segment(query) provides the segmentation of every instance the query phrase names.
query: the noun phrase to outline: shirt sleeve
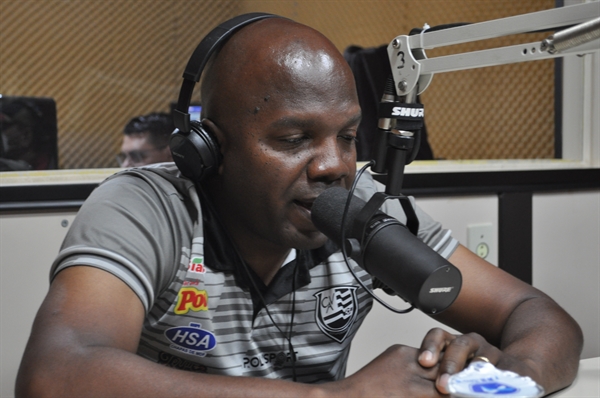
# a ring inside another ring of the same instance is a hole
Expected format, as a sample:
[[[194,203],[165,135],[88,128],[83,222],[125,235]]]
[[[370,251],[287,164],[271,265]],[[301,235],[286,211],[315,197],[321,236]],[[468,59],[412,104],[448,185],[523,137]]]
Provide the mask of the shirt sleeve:
[[[142,175],[122,174],[110,178],[93,191],[81,208],[66,236],[59,253],[51,268],[50,276],[51,280],[63,269],[73,266],[91,266],[107,271],[119,278],[129,286],[141,300],[146,310],[152,307],[154,299],[161,290],[168,286],[168,282],[175,274],[179,265],[176,251],[184,227],[174,215],[173,204],[183,199],[175,193],[162,190]]]

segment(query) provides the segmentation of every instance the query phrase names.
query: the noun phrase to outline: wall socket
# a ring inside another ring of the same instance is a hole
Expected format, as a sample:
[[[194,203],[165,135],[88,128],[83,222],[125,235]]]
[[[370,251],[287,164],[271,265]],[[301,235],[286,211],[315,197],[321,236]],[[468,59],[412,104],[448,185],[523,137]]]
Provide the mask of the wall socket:
[[[496,238],[496,232],[492,223],[483,223],[479,224],[471,224],[467,226],[467,245],[468,249],[475,253],[480,257],[496,265],[497,261]]]

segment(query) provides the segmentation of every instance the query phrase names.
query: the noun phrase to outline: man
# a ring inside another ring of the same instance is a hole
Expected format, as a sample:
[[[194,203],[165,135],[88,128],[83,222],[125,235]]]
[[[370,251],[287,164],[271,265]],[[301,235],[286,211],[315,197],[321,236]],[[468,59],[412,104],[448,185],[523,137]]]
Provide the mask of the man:
[[[463,286],[457,301],[435,318],[468,334],[455,336],[437,328],[426,335],[420,348],[393,346],[355,374],[343,378],[351,339],[373,302],[347,271],[340,255],[310,221],[313,200],[328,187],[350,187],[355,175],[355,137],[361,114],[351,70],[333,44],[315,30],[279,17],[248,24],[228,40],[205,72],[202,88],[203,124],[212,131],[219,143],[222,160],[216,174],[198,186],[176,174],[173,164],[125,171],[103,183],[83,206],[55,262],[50,290],[37,316],[18,375],[17,396],[292,396],[410,396],[437,397],[447,393],[447,379],[477,357],[484,357],[498,367],[534,378],[548,393],[567,386],[575,376],[583,340],[576,322],[547,296],[489,264],[460,245],[419,209],[420,238],[450,259],[462,272]],[[345,330],[319,326],[318,306],[326,311],[334,294],[353,299],[352,321]],[[359,183],[360,197],[372,196],[376,184],[368,178]],[[359,278],[371,286],[371,277],[353,264]],[[391,207],[384,210],[397,214],[399,210]]]
[[[136,117],[130,120],[123,130],[123,141],[121,147],[121,153],[116,157],[120,167],[136,167],[155,163],[168,162],[172,162],[172,157],[168,144],[170,135],[175,129],[171,116],[166,113],[152,113]]]

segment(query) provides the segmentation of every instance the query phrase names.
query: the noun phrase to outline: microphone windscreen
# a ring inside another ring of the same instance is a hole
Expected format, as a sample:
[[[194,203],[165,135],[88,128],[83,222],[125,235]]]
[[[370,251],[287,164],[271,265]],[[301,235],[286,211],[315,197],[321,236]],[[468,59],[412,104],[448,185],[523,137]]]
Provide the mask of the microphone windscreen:
[[[348,196],[349,191],[341,187],[333,187],[326,190],[317,197],[312,206],[311,211],[311,218],[314,225],[323,233],[333,241],[340,246],[342,245],[341,238],[341,229],[344,210]],[[350,237],[350,230],[357,215],[366,204],[366,202],[353,195],[345,222],[345,231],[346,237]]]

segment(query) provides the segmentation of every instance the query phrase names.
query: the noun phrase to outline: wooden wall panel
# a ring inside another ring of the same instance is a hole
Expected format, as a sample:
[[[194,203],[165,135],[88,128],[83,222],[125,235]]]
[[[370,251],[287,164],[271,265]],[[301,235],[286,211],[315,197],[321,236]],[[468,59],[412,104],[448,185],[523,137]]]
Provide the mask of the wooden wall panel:
[[[331,39],[341,51],[351,44],[369,47],[388,43],[397,34],[406,34],[412,27],[458,22],[477,22],[554,7],[554,0],[353,0],[343,1],[277,0],[101,0],[0,0],[0,94],[9,95],[50,96],[57,101],[59,140],[59,162],[61,168],[91,168],[117,166],[114,158],[120,146],[122,128],[131,117],[153,111],[169,111],[169,104],[177,98],[183,69],[192,51],[204,35],[219,22],[243,12],[260,11],[276,13],[315,27]],[[552,60],[437,75],[423,97],[427,110],[427,123],[435,157],[450,159],[506,158],[551,158],[554,152],[553,67]],[[498,39],[503,44],[512,44],[512,39]],[[543,38],[546,34],[538,34],[529,41]],[[442,54],[442,48],[429,54]]]

